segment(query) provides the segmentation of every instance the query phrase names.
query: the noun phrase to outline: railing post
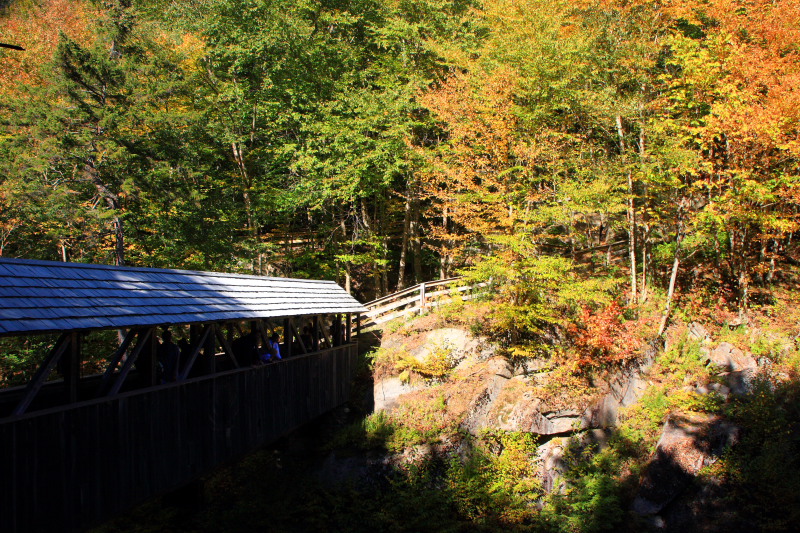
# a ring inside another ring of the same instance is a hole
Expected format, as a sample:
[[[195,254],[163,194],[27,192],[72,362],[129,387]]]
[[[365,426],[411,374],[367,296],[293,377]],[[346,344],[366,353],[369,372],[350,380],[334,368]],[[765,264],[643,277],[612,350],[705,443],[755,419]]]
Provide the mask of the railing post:
[[[420,285],[420,314],[423,314],[426,306],[426,285],[423,281]]]
[[[319,315],[314,315],[312,324],[313,330],[312,341],[313,351],[319,351],[320,347],[320,324]]]
[[[291,329],[290,320],[288,317],[283,319],[283,324],[284,350],[281,356],[288,358],[292,356],[292,351],[294,340],[293,335]]]

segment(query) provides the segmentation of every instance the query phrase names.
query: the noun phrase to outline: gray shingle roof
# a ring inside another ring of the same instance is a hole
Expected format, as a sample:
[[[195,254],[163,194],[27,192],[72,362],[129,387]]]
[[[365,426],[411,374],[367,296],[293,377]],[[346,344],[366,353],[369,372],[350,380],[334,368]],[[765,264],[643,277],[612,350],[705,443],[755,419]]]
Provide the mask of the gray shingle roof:
[[[364,313],[366,309],[334,282],[207,272],[124,267],[0,258],[0,335],[67,330],[76,330],[204,322],[336,313]]]

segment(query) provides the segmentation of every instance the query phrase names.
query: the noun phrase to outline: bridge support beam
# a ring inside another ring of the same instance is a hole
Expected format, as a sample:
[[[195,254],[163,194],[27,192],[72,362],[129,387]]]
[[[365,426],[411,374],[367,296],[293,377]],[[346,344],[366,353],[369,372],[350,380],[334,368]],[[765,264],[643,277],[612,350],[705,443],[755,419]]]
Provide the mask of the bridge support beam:
[[[127,377],[139,357],[145,350],[152,351],[152,345],[151,343],[155,328],[139,329],[138,336],[138,341],[134,350],[127,358],[123,364],[116,379],[109,389],[107,396],[111,396],[115,395],[119,392]],[[149,367],[152,363],[146,362],[143,366],[149,369]],[[152,359],[155,360],[155,354],[152,354]]]
[[[137,336],[139,332],[137,329],[129,329],[125,334],[120,345],[110,359],[102,377],[101,382],[95,394],[96,397],[100,397],[106,394],[111,382],[111,379],[119,364],[133,341]]]
[[[28,408],[41,388],[52,370],[58,363],[60,359],[69,347],[71,337],[69,333],[64,333],[59,338],[51,351],[40,366],[33,378],[26,388],[25,395],[13,411],[12,415],[19,415],[25,413]]]
[[[199,334],[194,330],[195,326],[191,326],[190,341],[190,346],[189,350],[190,354],[188,358],[185,362],[182,362],[183,367],[179,375],[179,380],[186,380],[197,359],[204,347],[210,335],[211,327],[210,325],[205,325]]]
[[[283,321],[283,326],[285,347],[284,349],[285,353],[284,357],[291,357],[293,352],[293,338],[292,329],[290,326],[290,319],[286,317]]]

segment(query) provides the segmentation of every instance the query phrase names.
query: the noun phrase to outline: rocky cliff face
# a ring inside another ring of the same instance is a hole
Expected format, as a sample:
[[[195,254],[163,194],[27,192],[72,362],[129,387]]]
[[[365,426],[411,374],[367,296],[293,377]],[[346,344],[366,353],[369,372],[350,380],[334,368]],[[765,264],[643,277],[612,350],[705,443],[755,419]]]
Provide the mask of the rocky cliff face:
[[[401,409],[406,416],[414,411],[407,406],[436,401],[440,403],[442,415],[462,432],[475,436],[495,430],[533,433],[537,436],[538,448],[536,461],[542,488],[546,493],[563,489],[562,476],[568,465],[564,455],[570,449],[602,450],[613,435],[622,411],[638,402],[653,384],[649,372],[662,346],[650,346],[636,364],[595,378],[591,387],[573,390],[571,394],[555,394],[565,374],[545,359],[514,360],[487,340],[455,327],[388,335],[384,340],[383,349],[417,361],[422,369],[432,355],[445,349],[450,367],[446,375],[432,379],[416,374],[383,373],[374,380],[375,410],[391,413]],[[662,434],[642,474],[630,510],[659,531],[714,531],[703,526],[688,527],[686,523],[702,524],[697,517],[703,501],[713,496],[713,491],[697,492],[696,478],[701,469],[713,464],[725,450],[736,444],[741,429],[720,415],[672,412],[663,424]],[[748,394],[759,371],[759,363],[755,358],[727,342],[715,343],[700,324],[691,324],[688,339],[701,345],[700,350],[713,378],[707,382],[684,385],[684,392],[695,397],[713,395],[723,401],[730,395]],[[729,516],[731,512],[723,510],[715,516]],[[414,454],[404,450],[400,459]],[[434,448],[422,453],[437,453]]]
[[[428,390],[434,385],[445,385],[450,405],[455,409],[451,414],[459,420],[461,429],[475,435],[486,429],[528,432],[543,436],[563,435],[589,429],[615,426],[619,409],[635,402],[647,387],[644,374],[653,362],[655,348],[649,349],[639,363],[609,376],[590,391],[581,391],[571,398],[549,394],[546,387],[561,377],[549,361],[542,359],[529,359],[514,361],[500,353],[498,347],[463,330],[452,328],[443,328],[402,336],[389,336],[383,344],[383,348],[401,352],[424,364],[433,351],[445,347],[450,353],[452,371],[446,380],[433,381],[392,375],[377,376],[374,383],[375,410],[392,411],[413,393]]]

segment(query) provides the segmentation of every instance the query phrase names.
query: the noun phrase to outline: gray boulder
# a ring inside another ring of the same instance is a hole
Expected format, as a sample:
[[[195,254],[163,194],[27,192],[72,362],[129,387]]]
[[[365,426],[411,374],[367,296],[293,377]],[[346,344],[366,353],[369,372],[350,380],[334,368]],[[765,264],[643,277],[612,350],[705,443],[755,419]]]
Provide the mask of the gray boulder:
[[[756,370],[752,369],[742,369],[744,370],[730,372],[721,374],[721,375],[725,376],[730,392],[736,395],[743,395],[752,392],[755,382],[756,374]]]
[[[552,363],[548,360],[539,358],[525,358],[518,361],[517,362],[514,368],[514,375],[519,376],[529,375],[544,372],[550,369]]]
[[[563,409],[559,410],[546,412],[541,412],[532,417],[530,427],[528,431],[541,435],[549,435],[562,434],[571,432],[589,427],[589,421],[585,419],[581,412],[573,409]]]
[[[569,443],[568,439],[556,437],[539,446],[537,450],[537,457],[540,469],[539,474],[542,481],[542,488],[547,493],[551,492],[558,486],[558,480],[563,474],[566,468],[564,457],[564,452]]]
[[[472,401],[467,411],[467,415],[461,424],[461,428],[473,435],[478,435],[483,428],[494,427],[489,415],[496,400],[503,388],[509,380],[511,373],[508,366],[498,363],[489,367],[490,373],[488,379],[484,382],[485,386],[483,390]]]
[[[609,386],[609,392],[602,397],[583,414],[586,421],[585,427],[600,428],[615,427],[618,421],[619,409],[636,403],[642,396],[649,385],[643,376],[644,371],[640,365],[619,373],[611,379]],[[649,364],[644,368],[649,368]]]
[[[537,460],[540,468],[539,475],[542,482],[543,490],[548,493],[559,487],[559,481],[569,466],[566,457],[567,455],[580,456],[586,449],[590,448],[594,451],[600,451],[606,448],[611,434],[611,430],[593,429],[568,437],[555,437],[539,446],[537,450]],[[561,490],[565,490],[566,486],[561,485]]]

